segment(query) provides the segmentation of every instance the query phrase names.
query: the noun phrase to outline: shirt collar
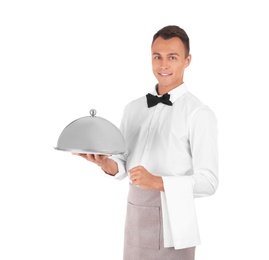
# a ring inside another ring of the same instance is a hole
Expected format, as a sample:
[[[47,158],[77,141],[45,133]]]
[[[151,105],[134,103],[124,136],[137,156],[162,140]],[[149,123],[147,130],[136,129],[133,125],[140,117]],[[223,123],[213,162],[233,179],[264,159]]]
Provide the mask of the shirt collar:
[[[180,97],[183,95],[187,92],[187,87],[185,83],[183,83],[169,92],[167,93],[170,94],[170,101],[173,103]],[[162,96],[158,94],[157,89],[158,83],[155,87],[153,92],[151,93],[154,95],[155,95]]]

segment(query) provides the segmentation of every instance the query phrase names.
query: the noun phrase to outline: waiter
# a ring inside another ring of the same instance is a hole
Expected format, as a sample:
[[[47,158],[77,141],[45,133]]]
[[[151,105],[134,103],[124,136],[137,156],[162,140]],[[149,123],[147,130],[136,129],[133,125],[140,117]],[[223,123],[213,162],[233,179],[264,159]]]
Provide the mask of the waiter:
[[[124,260],[195,260],[195,247],[200,244],[200,240],[195,211],[194,198],[208,196],[214,194],[218,185],[217,121],[213,111],[188,91],[183,79],[185,69],[190,65],[191,59],[188,34],[179,26],[165,26],[154,35],[151,48],[152,54],[152,70],[158,82],[152,92],[131,102],[125,107],[120,128],[126,141],[127,153],[119,156],[79,155],[86,159],[99,165],[104,172],[119,180],[129,175],[130,181],[125,229],[124,250]]]

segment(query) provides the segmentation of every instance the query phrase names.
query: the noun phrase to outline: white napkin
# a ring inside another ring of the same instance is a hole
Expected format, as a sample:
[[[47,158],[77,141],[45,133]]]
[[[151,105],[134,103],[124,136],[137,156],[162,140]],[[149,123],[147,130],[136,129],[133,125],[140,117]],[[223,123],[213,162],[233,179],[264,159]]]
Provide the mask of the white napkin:
[[[196,246],[200,244],[200,237],[198,227],[194,202],[194,198],[193,191],[194,182],[191,176],[164,176],[163,179],[165,192],[161,192],[162,207],[163,215],[164,246],[165,247],[173,247],[176,249],[181,249]]]

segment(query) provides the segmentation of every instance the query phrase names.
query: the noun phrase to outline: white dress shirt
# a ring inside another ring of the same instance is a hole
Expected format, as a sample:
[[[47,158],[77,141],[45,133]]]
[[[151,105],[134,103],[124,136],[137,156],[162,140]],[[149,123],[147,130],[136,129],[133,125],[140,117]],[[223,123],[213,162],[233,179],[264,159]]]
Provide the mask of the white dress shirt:
[[[178,249],[196,246],[200,244],[199,232],[195,212],[194,197],[201,197],[213,194],[217,188],[218,184],[218,159],[217,136],[217,120],[212,110],[206,106],[187,90],[186,84],[183,84],[169,92],[171,101],[174,105],[170,106],[160,103],[153,107],[148,108],[146,99],[146,95],[131,102],[125,107],[120,128],[126,141],[127,151],[126,155],[115,156],[111,156],[118,164],[119,171],[114,178],[121,179],[129,175],[128,170],[139,165],[143,165],[151,174],[163,177],[164,188],[165,192],[161,192],[161,197],[163,216],[164,246]],[[157,95],[156,88],[151,94]]]

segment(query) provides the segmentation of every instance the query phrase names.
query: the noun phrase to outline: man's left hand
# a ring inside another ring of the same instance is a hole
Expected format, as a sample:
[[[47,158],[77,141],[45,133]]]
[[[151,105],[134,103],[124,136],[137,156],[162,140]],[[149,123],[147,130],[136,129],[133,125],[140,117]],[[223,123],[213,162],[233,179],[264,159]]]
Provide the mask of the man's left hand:
[[[163,181],[161,177],[157,176],[155,176],[148,171],[142,166],[137,166],[129,170],[131,180],[133,185],[137,185],[145,189],[153,189],[157,190],[164,191]]]

